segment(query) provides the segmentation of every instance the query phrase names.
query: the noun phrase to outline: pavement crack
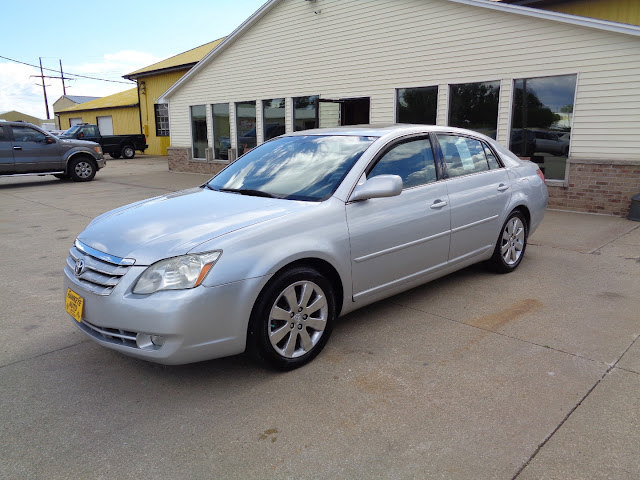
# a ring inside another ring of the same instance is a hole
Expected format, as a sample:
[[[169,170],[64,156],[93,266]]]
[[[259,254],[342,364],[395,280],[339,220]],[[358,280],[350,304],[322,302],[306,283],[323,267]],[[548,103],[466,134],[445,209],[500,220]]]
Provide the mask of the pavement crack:
[[[572,409],[567,414],[562,420],[546,438],[539,444],[526,462],[520,467],[511,480],[516,480],[520,475],[535,458],[543,448],[568,420],[572,415],[611,372],[616,368],[618,363],[640,338],[640,333],[634,339],[622,353],[614,363],[610,365],[600,378],[591,387]]]
[[[25,362],[40,358],[78,346],[85,343],[92,342],[88,339],[85,340],[53,350],[29,357],[14,361],[4,365],[0,365],[0,370],[9,367]]]

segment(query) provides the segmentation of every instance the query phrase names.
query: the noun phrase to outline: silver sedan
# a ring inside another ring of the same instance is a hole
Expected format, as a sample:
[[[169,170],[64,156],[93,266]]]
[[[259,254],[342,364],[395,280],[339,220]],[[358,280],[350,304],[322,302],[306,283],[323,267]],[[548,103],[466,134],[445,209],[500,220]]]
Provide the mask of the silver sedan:
[[[311,361],[327,343],[335,317],[481,261],[497,272],[510,273],[522,262],[528,237],[541,223],[548,199],[543,175],[534,163],[521,160],[493,140],[475,132],[447,127],[397,125],[384,127],[348,127],[298,132],[278,137],[251,150],[199,188],[158,197],[113,210],[96,218],[76,239],[65,266],[66,310],[80,329],[99,344],[138,358],[168,364],[195,362],[249,351],[276,369],[292,369]]]

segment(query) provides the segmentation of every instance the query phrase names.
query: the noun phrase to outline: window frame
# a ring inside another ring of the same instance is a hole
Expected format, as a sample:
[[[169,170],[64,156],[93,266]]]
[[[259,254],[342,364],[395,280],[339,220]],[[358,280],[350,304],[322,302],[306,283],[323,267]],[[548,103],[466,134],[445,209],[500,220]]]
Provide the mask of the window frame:
[[[296,108],[295,103],[296,99],[301,98],[315,98],[314,102],[315,116],[315,126],[311,128],[319,128],[319,104],[320,94],[314,95],[306,95],[291,97],[292,106],[291,110],[292,128],[293,132],[308,130],[309,128],[303,128],[300,130],[296,130]]]
[[[452,119],[452,103],[454,96],[452,93],[452,88],[457,86],[464,85],[496,83],[498,83],[498,93],[494,131],[496,132],[496,138],[497,136],[497,131],[500,124],[500,94],[502,90],[502,79],[494,79],[492,80],[474,81],[455,83],[447,83],[447,109],[446,116],[447,126],[459,128],[464,128],[482,134],[484,133],[473,128],[474,127],[466,126],[454,125],[451,123]]]
[[[399,94],[400,90],[410,90],[431,89],[435,89],[435,114],[433,123],[419,123],[426,125],[437,125],[438,109],[439,111],[438,99],[440,92],[440,85],[436,84],[437,85],[429,85],[414,87],[395,87],[394,108],[394,115],[395,123],[411,123],[409,122],[402,122],[399,118],[400,109],[400,105]]]
[[[154,118],[156,134],[156,137],[170,137],[169,114],[169,108],[168,104],[164,103],[162,104],[154,103]],[[166,115],[159,114],[158,107],[162,107],[166,110]],[[166,128],[161,127],[160,124],[166,124]]]
[[[219,102],[210,104],[211,111],[212,131],[212,140],[213,158],[219,160],[229,160],[228,151],[229,148],[232,148],[231,125],[231,104],[227,102]],[[216,139],[219,137],[216,134],[216,120],[215,107],[219,105],[226,106],[227,110],[228,127],[228,131],[229,145],[227,151],[222,154],[222,150],[223,149],[219,148],[220,153],[218,155],[216,152]]]
[[[206,150],[209,146],[208,124],[206,110],[206,104],[198,104],[189,106],[190,116],[191,147],[191,155],[192,159],[197,160],[206,160]],[[206,145],[204,148],[204,157],[196,157],[195,153],[194,122],[193,111],[194,107],[204,107],[204,116],[206,141]]]

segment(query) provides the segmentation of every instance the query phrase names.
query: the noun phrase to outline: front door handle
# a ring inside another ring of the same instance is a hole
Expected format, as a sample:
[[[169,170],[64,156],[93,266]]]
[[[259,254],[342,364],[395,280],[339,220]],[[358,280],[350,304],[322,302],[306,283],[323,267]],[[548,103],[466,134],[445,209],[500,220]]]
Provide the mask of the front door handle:
[[[429,207],[432,209],[439,209],[444,207],[447,205],[447,201],[437,200],[433,202],[433,204]]]
[[[13,149],[16,150],[22,150],[22,147],[20,146],[13,146]]]
[[[500,184],[497,189],[499,192],[503,192],[509,189],[509,186],[504,184]]]

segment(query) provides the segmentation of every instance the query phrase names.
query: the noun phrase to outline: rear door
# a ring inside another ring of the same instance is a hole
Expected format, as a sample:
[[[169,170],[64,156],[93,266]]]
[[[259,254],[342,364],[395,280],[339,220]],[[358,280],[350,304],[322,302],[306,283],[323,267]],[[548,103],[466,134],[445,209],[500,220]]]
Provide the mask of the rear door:
[[[497,240],[505,213],[511,197],[511,183],[508,174],[486,143],[471,137],[448,133],[436,135],[446,171],[446,183],[451,211],[451,242],[449,254],[449,262],[463,261],[475,256],[484,254],[493,249]]]
[[[4,126],[0,123],[0,174],[7,174],[14,173],[13,144],[11,140],[9,128],[8,126]]]
[[[27,125],[14,126],[10,127],[12,132],[13,138],[12,144],[15,167],[15,173],[32,173],[62,171],[64,167],[61,155],[61,149],[58,140],[34,128]]]
[[[417,281],[446,264],[449,248],[449,237],[450,221],[445,182],[438,181],[432,146],[429,136],[402,140],[388,147],[369,168],[367,179],[382,174],[397,174],[403,179],[403,191],[399,196],[347,203],[346,210],[350,239],[354,301],[375,297]]]

